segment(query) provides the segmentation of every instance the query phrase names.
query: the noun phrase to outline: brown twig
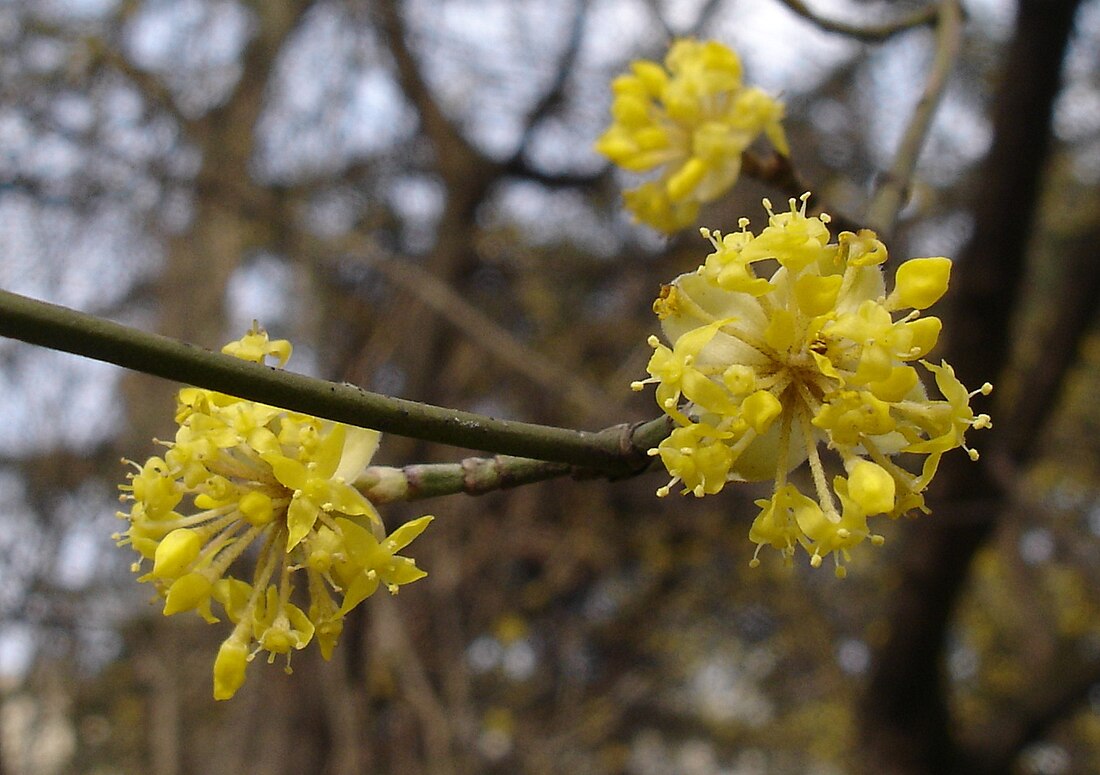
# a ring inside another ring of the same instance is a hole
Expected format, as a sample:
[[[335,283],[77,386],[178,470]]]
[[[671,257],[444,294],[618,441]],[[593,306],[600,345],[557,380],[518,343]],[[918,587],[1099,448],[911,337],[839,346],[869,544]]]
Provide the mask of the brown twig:
[[[893,36],[911,29],[932,23],[937,18],[938,8],[934,5],[921,9],[896,21],[875,25],[857,25],[825,18],[813,11],[801,0],[780,0],[787,8],[801,17],[809,21],[822,30],[858,39],[867,42],[882,42]]]

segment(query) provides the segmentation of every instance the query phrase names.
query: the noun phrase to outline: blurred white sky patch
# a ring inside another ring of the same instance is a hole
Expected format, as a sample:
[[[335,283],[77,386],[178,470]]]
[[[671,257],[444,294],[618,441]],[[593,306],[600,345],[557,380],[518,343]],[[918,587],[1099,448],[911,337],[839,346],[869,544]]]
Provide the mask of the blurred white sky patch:
[[[17,678],[23,676],[29,667],[34,657],[35,631],[30,625],[16,622],[7,622],[0,626],[0,677],[12,677]]]
[[[31,349],[21,345],[14,353],[6,347],[0,349],[0,353],[7,356],[4,369],[0,369],[0,393],[11,398],[0,403],[0,454],[12,455],[44,452],[54,448],[87,449],[110,437],[123,421],[117,382],[122,372],[117,367],[67,354],[48,350]]]
[[[563,241],[563,235],[567,235],[569,240],[598,255],[608,256],[613,254],[619,246],[619,239],[612,233],[607,224],[579,192],[567,190],[553,191],[534,183],[517,181],[500,187],[492,202],[490,223],[498,223],[502,227],[511,222],[522,228],[525,239],[537,245],[549,245]]]
[[[1069,49],[1064,78],[1067,83],[1055,102],[1054,131],[1058,141],[1075,145],[1073,170],[1076,178],[1085,185],[1095,184],[1100,178],[1100,76],[1095,65],[1100,56],[1100,3],[1095,0],[1082,6],[1077,21],[1077,30]]]
[[[104,489],[99,481],[88,481],[73,492],[66,493],[57,505],[54,518],[67,527],[55,557],[55,572],[50,576],[60,587],[78,591],[91,583],[103,569],[104,561],[119,559],[110,535],[125,525],[114,516],[120,505],[113,492]]]
[[[141,228],[139,216],[126,206],[110,203],[83,213],[60,205],[44,205],[21,195],[0,196],[0,279],[0,288],[75,308],[112,315],[113,305],[121,303],[135,282],[146,279],[161,266],[160,246]],[[57,447],[85,450],[111,435],[122,420],[116,383],[123,372],[114,366],[2,339],[0,354],[4,359],[0,373],[0,389],[7,398],[0,404],[0,453],[40,452]]]
[[[852,120],[873,122],[876,131],[870,136],[878,165],[888,165],[893,158],[903,132],[910,121],[912,110],[917,102],[923,86],[922,74],[926,73],[932,58],[933,37],[931,33],[918,31],[900,36],[871,51],[869,66],[860,72],[862,103]]]
[[[155,0],[141,4],[134,15],[128,33],[129,52],[135,63],[146,69],[163,72],[180,68],[180,58],[182,54],[187,65],[224,66],[234,64],[238,58],[250,27],[247,11],[240,5],[230,2],[203,2],[199,0]],[[200,34],[202,38],[200,46],[195,39]]]
[[[452,0],[443,4],[432,0],[411,0],[403,6],[413,34],[411,44],[421,59],[426,77],[445,110],[461,117],[462,123],[476,143],[492,156],[503,157],[515,150],[526,114],[553,79],[561,53],[567,44],[575,3],[547,3],[536,0]]]
[[[33,514],[25,499],[25,486],[21,477],[6,469],[0,469],[0,522],[3,526],[0,536],[0,676],[20,676],[28,667],[33,656],[34,630],[32,624],[21,620],[21,610],[31,569],[41,561],[41,540],[37,525],[33,524]]]
[[[857,54],[861,45],[838,35],[826,33],[773,0],[739,0],[732,12],[721,14],[719,22],[707,28],[704,33],[732,46],[743,59],[746,83],[784,98],[814,91],[839,65]],[[818,1],[810,4],[816,10],[831,17],[852,20],[851,8],[847,3],[823,2]]]
[[[161,267],[162,248],[143,228],[139,216],[124,204],[106,204],[84,214],[64,205],[45,205],[23,196],[0,196],[0,254],[5,258],[0,264],[0,287],[47,301],[86,310],[108,309],[126,297],[135,282],[146,280]]]
[[[595,0],[588,10],[587,28],[581,51],[581,61],[590,68],[612,68],[620,66],[625,60],[651,50],[654,55],[660,56],[659,48],[663,48],[665,38],[647,3],[636,0]],[[606,83],[597,85],[606,93]]]
[[[281,54],[267,104],[257,130],[256,170],[262,178],[284,181],[338,171],[352,160],[371,157],[409,138],[417,127],[415,115],[393,77],[388,60],[365,21],[353,19],[341,8],[332,4],[320,4],[310,11]]]
[[[410,176],[399,177],[388,190],[387,197],[390,205],[400,217],[402,225],[401,239],[403,250],[413,254],[420,254],[428,252],[436,242],[436,229],[445,204],[445,190],[440,180],[429,176]]]
[[[100,18],[114,11],[119,4],[120,0],[37,0],[38,10],[42,15],[68,19],[90,20]]]
[[[914,225],[907,236],[908,254],[915,256],[958,256],[973,232],[973,217],[969,212],[955,211],[945,216],[920,222]]]
[[[229,279],[227,290],[227,305],[229,312],[229,325],[233,332],[245,332],[256,319],[275,336],[274,329],[287,322],[292,313],[295,280],[294,270],[284,258],[268,253],[261,253],[242,263]]]
[[[254,17],[243,5],[229,0],[151,0],[140,5],[127,28],[126,41],[129,55],[138,66],[160,75],[171,90],[180,110],[189,117],[197,117],[227,98],[240,75],[240,53],[254,29]]]
[[[305,282],[302,268],[294,265],[282,256],[266,252],[261,252],[242,263],[230,277],[226,293],[226,305],[231,337],[237,338],[250,329],[254,320],[267,330],[272,338],[284,338],[289,329],[301,327],[294,324],[308,313],[298,301],[307,297],[298,284]],[[320,377],[317,354],[310,344],[299,339],[292,342],[293,348],[292,356],[286,367],[288,371]]]
[[[1012,36],[1015,20],[1015,3],[1010,0],[964,0],[963,6],[970,24],[983,30],[984,34],[995,40],[1006,41]]]

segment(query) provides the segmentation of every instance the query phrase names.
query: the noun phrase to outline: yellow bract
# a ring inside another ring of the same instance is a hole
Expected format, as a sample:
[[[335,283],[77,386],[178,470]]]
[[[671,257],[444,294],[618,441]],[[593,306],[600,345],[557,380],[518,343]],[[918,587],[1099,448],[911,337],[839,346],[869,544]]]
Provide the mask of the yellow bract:
[[[630,73],[617,77],[613,83],[612,124],[596,142],[595,149],[624,169],[633,172],[661,171],[659,177],[623,194],[627,206],[637,219],[662,231],[672,232],[693,224],[701,204],[715,200],[733,186],[740,172],[742,153],[762,132],[783,155],[789,153],[782,125],[783,105],[758,89],[743,86],[740,64],[736,54],[721,43],[681,39],[672,44],[663,66],[645,59],[633,62]]]
[[[649,454],[660,456],[673,479],[657,493],[666,496],[677,483],[696,496],[717,493],[730,480],[776,480],[772,497],[758,502],[761,509],[750,530],[751,541],[777,549],[789,561],[801,545],[816,568],[831,553],[840,576],[850,548],[867,539],[882,541],[868,531],[867,518],[881,513],[894,518],[913,509],[924,510],[923,494],[945,451],[962,446],[975,460],[978,454],[965,446],[965,432],[990,426],[989,415],[972,413],[970,398],[992,391],[988,383],[972,393],[963,387],[948,364],[934,365],[922,359],[936,344],[942,323],[920,313],[945,294],[951,261],[941,257],[912,259],[897,268],[893,290],[888,293],[881,268],[888,250],[872,231],[844,232],[832,243],[826,216],[806,217],[806,195],[786,212],[774,213],[768,201],[769,225],[755,236],[742,218],[740,232],[728,235],[702,230],[714,249],[702,266],[665,287],[654,306],[671,347],[651,336],[650,378],[632,384],[634,390],[655,382],[658,404],[677,424],[671,435]],[[808,461],[815,498],[806,497],[787,477],[803,461]],[[823,441],[846,473],[829,481],[819,447]],[[929,398],[914,363],[932,374],[943,399]],[[899,452],[919,462],[915,472],[901,465]],[[775,266],[768,278],[756,275],[760,264]]]
[[[144,560],[152,560],[152,570],[138,579],[153,584],[164,599],[164,615],[193,610],[209,622],[218,621],[211,606],[217,602],[235,627],[218,652],[214,667],[214,698],[230,699],[244,682],[245,668],[259,650],[288,656],[316,639],[325,659],[331,658],[345,615],[383,584],[391,592],[426,575],[411,559],[395,555],[423,531],[433,517],[425,516],[399,528],[387,538],[375,508],[351,483],[365,469],[378,445],[378,432],[334,423],[196,388],[185,388],[179,392],[176,420],[180,426],[164,457],[152,457],[120,487],[131,511],[118,515],[129,521],[129,529],[116,537],[120,544],[130,544],[142,557],[133,567],[139,572]],[[282,367],[292,351],[286,340],[272,340],[256,325],[243,338],[224,347],[223,352],[258,363],[273,355]],[[250,583],[228,574],[252,546],[259,546]],[[292,601],[292,575],[305,572],[306,611]]]

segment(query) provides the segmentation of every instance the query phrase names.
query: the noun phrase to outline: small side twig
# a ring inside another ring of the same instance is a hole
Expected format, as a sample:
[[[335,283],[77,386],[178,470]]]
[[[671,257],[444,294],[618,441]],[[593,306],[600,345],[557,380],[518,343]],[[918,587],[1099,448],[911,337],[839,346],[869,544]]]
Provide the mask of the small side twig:
[[[775,187],[790,198],[798,198],[807,192],[816,193],[812,185],[801,178],[792,165],[790,158],[775,152],[763,157],[746,150],[742,155],[742,172],[756,181]],[[839,213],[829,211],[832,225],[835,231],[848,231],[857,232],[863,227],[853,220]],[[823,210],[820,198],[816,197],[810,200],[812,214],[820,214]]]
[[[892,22],[875,25],[856,25],[825,18],[813,11],[801,0],[780,0],[788,9],[811,22],[820,29],[867,42],[881,42],[907,30],[930,24],[936,19],[938,12],[936,5],[929,6]]]
[[[496,456],[489,458],[467,458],[458,463],[430,464],[416,464],[403,467],[369,466],[353,484],[372,502],[377,504],[406,500],[416,500],[452,494],[482,495],[494,491],[570,475],[580,475],[580,470],[566,464],[506,456]]]

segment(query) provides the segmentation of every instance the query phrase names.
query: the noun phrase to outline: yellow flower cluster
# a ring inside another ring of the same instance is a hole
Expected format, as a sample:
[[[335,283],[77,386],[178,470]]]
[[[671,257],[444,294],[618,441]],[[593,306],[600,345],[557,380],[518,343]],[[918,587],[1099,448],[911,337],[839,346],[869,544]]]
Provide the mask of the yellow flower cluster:
[[[640,221],[669,233],[694,224],[701,204],[715,200],[733,186],[740,172],[742,152],[763,132],[781,154],[789,154],[782,123],[783,105],[760,90],[743,86],[740,60],[734,52],[721,43],[681,39],[672,44],[663,66],[649,60],[633,61],[630,72],[613,80],[612,124],[596,143],[594,148],[620,167],[636,173],[660,168],[660,177],[624,194],[625,204]]]
[[[888,293],[880,266],[887,258],[887,249],[872,231],[844,232],[831,244],[827,216],[805,216],[806,194],[800,207],[792,198],[789,212],[774,213],[765,199],[770,224],[755,236],[742,218],[739,231],[728,235],[702,230],[715,248],[701,267],[665,286],[654,307],[672,348],[651,337],[650,378],[631,385],[636,390],[655,382],[658,405],[677,423],[670,436],[649,454],[659,455],[673,479],[657,493],[666,496],[677,483],[698,497],[719,492],[728,481],[776,480],[771,498],[756,502],[761,509],[748,534],[758,546],[751,565],[764,545],[774,547],[790,562],[798,546],[803,546],[815,568],[831,553],[842,578],[849,549],[866,539],[881,543],[868,529],[867,517],[883,514],[894,518],[915,508],[925,511],[923,493],[945,452],[960,446],[975,460],[978,452],[965,447],[965,432],[990,426],[989,415],[972,413],[969,398],[992,391],[990,384],[968,393],[945,361],[937,365],[923,359],[938,341],[941,320],[920,314],[946,293],[951,265],[946,257],[918,258],[901,263]],[[808,459],[815,497],[806,497],[788,478],[789,472]],[[847,474],[834,476],[830,487],[818,445],[824,440]],[[943,399],[929,398],[914,364],[931,373]],[[774,266],[769,278],[757,270]]]
[[[197,388],[184,388],[178,393],[177,432],[163,457],[152,457],[129,474],[121,498],[130,504],[129,513],[118,512],[130,527],[115,539],[141,554],[132,570],[139,573],[148,560],[152,566],[138,581],[153,583],[164,602],[164,615],[193,610],[209,622],[218,622],[211,605],[216,602],[235,626],[219,650],[214,667],[214,698],[230,699],[244,682],[246,665],[261,649],[269,652],[269,663],[279,654],[289,655],[316,640],[325,659],[330,658],[342,629],[344,616],[383,585],[391,592],[426,575],[411,559],[396,554],[424,530],[433,517],[427,515],[404,525],[387,537],[375,507],[351,484],[369,462],[378,444],[380,433],[323,420]],[[256,326],[243,338],[224,347],[223,352],[260,364],[271,355],[283,366],[292,349],[286,340],[272,340]],[[294,602],[292,576],[305,574],[308,602],[304,608]],[[252,565],[251,582],[227,574],[231,569]]]

